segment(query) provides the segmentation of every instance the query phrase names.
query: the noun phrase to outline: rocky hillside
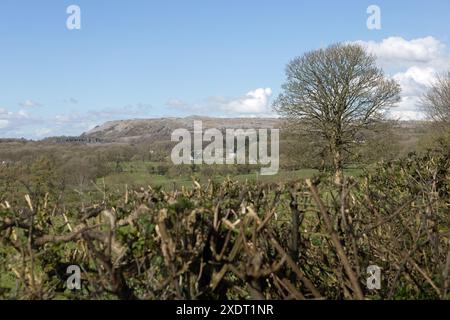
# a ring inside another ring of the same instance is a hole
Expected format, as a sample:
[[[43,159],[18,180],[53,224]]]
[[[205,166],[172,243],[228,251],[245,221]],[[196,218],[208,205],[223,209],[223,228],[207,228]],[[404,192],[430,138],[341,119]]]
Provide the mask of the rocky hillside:
[[[98,126],[80,136],[84,138],[97,139],[106,142],[124,142],[140,140],[160,141],[169,140],[173,131],[180,128],[184,128],[189,130],[193,130],[194,121],[202,120],[203,128],[215,128],[222,130],[228,128],[232,129],[247,128],[279,128],[281,124],[281,120],[273,118],[212,118],[206,117],[193,116],[185,118],[173,118],[145,119],[110,121]]]

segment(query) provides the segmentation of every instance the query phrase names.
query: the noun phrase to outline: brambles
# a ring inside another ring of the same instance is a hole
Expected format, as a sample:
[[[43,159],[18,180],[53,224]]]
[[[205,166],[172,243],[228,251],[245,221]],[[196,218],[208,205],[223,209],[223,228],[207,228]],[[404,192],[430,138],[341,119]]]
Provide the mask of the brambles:
[[[68,210],[61,203],[44,196],[38,207],[29,196],[23,205],[3,199],[0,205],[0,298],[143,299],[306,299],[317,298],[340,299],[404,299],[448,299],[448,279],[450,207],[450,156],[428,154],[381,165],[357,180],[348,179],[342,189],[320,180],[293,183],[263,184],[228,181],[201,185],[194,180],[192,188],[170,191],[150,188],[111,193],[105,191],[103,201]],[[72,264],[82,266],[82,290],[77,292],[66,291],[61,269]],[[375,264],[382,268],[382,288],[378,292],[366,289],[366,267]]]

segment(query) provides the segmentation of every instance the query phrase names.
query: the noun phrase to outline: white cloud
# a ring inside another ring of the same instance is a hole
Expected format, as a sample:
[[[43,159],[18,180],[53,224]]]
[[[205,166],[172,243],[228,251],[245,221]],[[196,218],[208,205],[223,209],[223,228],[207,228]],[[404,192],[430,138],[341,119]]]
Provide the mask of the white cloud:
[[[410,95],[417,95],[432,84],[436,77],[436,70],[430,67],[422,67],[414,66],[409,68],[404,72],[399,72],[392,77],[402,86],[403,90],[403,94]]]
[[[425,116],[421,110],[420,112],[420,106],[421,100],[420,96],[403,96],[401,100],[394,109],[389,110],[388,114],[390,118],[401,120],[424,120]]]
[[[189,109],[189,104],[184,101],[183,101],[179,99],[171,99],[165,104],[168,106],[172,108],[179,109]]]
[[[197,113],[208,116],[240,116],[259,117],[274,116],[270,106],[270,99],[272,95],[272,88],[258,88],[248,92],[244,95],[239,97],[232,97],[214,96],[206,99],[199,103],[191,104],[179,99],[171,99],[165,104],[168,106],[190,114]]]
[[[136,103],[136,104],[119,107],[111,107],[98,110],[93,110],[81,113],[75,110],[64,114],[59,114],[54,116],[46,121],[46,126],[52,130],[51,132],[42,131],[40,132],[35,131],[35,135],[40,136],[44,136],[49,134],[56,135],[78,135],[95,127],[95,126],[111,120],[120,120],[132,118],[145,118],[150,116],[150,112],[154,109],[151,105],[143,103]]]
[[[24,135],[24,131],[21,129],[41,125],[42,123],[42,119],[29,115],[27,111],[23,110],[20,110],[16,112],[9,111],[3,108],[0,108],[0,129],[2,133],[2,136],[9,137],[19,137]]]
[[[43,137],[48,137],[53,130],[49,128],[40,128],[35,131],[35,135],[42,138]]]
[[[19,110],[17,114],[19,117],[24,118],[28,118],[30,117],[29,113],[25,110]]]
[[[19,106],[27,108],[39,107],[43,105],[38,102],[28,99],[23,102],[19,103]]]
[[[390,37],[385,39],[380,42],[370,41],[355,41],[368,49],[368,51],[376,56],[380,64],[385,67],[389,67],[410,66],[420,64],[429,64],[441,60],[445,54],[446,47],[443,43],[431,36],[427,36],[429,37],[407,40],[401,37]]]
[[[450,67],[450,55],[446,49],[446,45],[432,36],[408,40],[401,37],[389,37],[379,42],[369,41],[356,41],[377,57],[377,63],[394,79],[401,85],[402,91],[402,99],[396,108],[392,109],[389,114],[393,117],[404,120],[413,120],[424,119],[424,115],[420,110],[421,97],[436,77],[437,74],[444,71]]]
[[[430,85],[435,80],[436,70],[430,67],[412,66],[405,71],[396,73],[392,78],[398,82],[402,88],[402,99],[396,108],[392,109],[389,113],[392,117],[404,120],[424,120],[424,114],[420,111],[421,97]]]
[[[226,101],[222,106],[222,110],[229,112],[242,114],[246,114],[253,113],[253,114],[264,113],[269,110],[269,101],[272,94],[272,88],[259,88],[249,92],[243,97]]]
[[[4,129],[4,128],[8,127],[9,123],[9,121],[4,119],[0,119],[0,129]]]

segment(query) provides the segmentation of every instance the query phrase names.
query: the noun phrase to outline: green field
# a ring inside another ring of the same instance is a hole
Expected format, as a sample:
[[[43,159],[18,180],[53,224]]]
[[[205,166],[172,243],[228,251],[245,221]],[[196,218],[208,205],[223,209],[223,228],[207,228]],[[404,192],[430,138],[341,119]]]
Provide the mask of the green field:
[[[285,182],[294,181],[300,179],[311,178],[321,173],[316,169],[303,169],[291,171],[280,169],[278,174],[270,176],[264,176],[259,174],[259,170],[255,170],[251,173],[245,174],[230,175],[226,176],[218,174],[206,177],[202,175],[182,174],[176,177],[169,177],[166,175],[150,174],[146,168],[150,165],[156,165],[157,163],[137,161],[132,162],[127,162],[122,165],[123,172],[112,173],[103,178],[98,179],[97,182],[102,185],[104,180],[106,186],[113,187],[117,187],[126,185],[131,186],[160,186],[164,188],[174,186],[174,184],[178,187],[182,186],[187,187],[192,186],[192,181],[193,177],[202,182],[204,182],[210,179],[220,183],[228,177],[240,181],[254,181],[270,183]],[[358,176],[362,174],[363,170],[358,168],[349,168],[344,171],[349,176]]]

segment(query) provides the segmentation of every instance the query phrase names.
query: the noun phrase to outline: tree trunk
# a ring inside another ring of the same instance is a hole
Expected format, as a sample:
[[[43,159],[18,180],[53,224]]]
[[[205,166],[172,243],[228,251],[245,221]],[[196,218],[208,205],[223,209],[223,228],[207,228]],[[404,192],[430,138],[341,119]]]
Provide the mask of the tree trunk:
[[[334,176],[334,182],[337,186],[341,186],[343,183],[344,176],[343,171],[343,161],[341,152],[339,144],[335,143],[333,143],[331,147],[331,151],[333,160]]]

